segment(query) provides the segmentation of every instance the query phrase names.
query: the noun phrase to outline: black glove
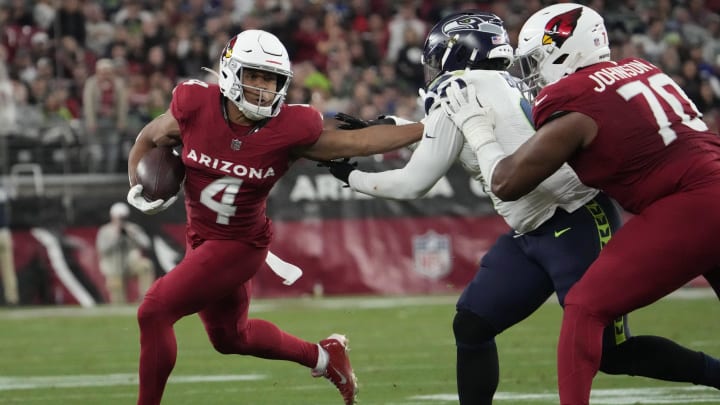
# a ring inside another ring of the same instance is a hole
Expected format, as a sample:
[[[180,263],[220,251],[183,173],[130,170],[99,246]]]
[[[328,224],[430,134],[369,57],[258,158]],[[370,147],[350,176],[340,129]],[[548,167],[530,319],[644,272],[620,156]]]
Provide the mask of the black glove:
[[[336,128],[344,130],[352,130],[364,128],[374,125],[396,125],[394,118],[385,117],[383,114],[376,119],[367,121],[357,117],[347,114],[340,112],[335,115],[335,119],[343,123]]]
[[[349,176],[351,172],[357,169],[357,162],[351,162],[348,158],[344,158],[346,159],[327,161],[319,162],[317,167],[327,167],[332,175],[339,180],[345,183],[345,184],[349,184]]]

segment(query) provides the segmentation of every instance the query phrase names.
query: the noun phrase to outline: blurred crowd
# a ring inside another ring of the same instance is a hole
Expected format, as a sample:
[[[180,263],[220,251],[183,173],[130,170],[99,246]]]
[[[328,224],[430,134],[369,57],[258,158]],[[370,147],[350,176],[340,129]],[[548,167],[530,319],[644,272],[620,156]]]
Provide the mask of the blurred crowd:
[[[128,149],[142,125],[167,109],[174,84],[189,78],[215,82],[214,76],[202,67],[216,69],[219,54],[230,37],[243,29],[264,29],[277,35],[289,50],[295,75],[286,102],[312,104],[325,114],[328,126],[336,123],[330,117],[340,111],[370,119],[380,114],[392,114],[418,120],[424,115],[417,102],[418,88],[423,86],[423,71],[420,61],[425,34],[436,21],[449,13],[466,9],[479,9],[493,12],[505,20],[513,46],[520,27],[528,16],[551,2],[536,0],[480,1],[432,0],[355,0],[333,1],[305,0],[0,0],[0,158],[3,162],[0,173],[6,173],[10,165],[21,162],[40,162],[45,171],[63,173],[105,173],[124,172]],[[637,55],[658,64],[682,85],[715,131],[720,119],[720,0],[608,0],[582,1],[605,17],[615,59]]]

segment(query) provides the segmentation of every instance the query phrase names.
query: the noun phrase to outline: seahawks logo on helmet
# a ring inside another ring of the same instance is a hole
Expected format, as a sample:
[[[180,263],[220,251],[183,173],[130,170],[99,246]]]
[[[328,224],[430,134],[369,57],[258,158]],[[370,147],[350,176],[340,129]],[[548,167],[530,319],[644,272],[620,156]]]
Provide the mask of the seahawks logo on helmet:
[[[461,15],[445,23],[442,27],[442,32],[449,37],[453,37],[453,34],[466,31],[480,31],[494,33],[500,36],[500,39],[504,39],[506,34],[502,26],[502,21],[497,18],[484,18],[478,15]],[[494,45],[497,41],[493,41]]]
[[[462,16],[459,18],[448,22],[443,26],[442,31],[445,34],[449,36],[453,33],[461,31],[472,30],[478,30],[481,23],[485,22],[484,20],[475,16]]]

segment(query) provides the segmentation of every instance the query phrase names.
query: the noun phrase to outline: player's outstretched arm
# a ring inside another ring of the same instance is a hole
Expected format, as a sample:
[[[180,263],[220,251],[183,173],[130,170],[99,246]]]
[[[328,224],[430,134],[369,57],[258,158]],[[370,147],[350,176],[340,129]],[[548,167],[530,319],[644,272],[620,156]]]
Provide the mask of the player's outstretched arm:
[[[394,116],[387,115],[389,116],[382,115],[373,120],[367,120],[344,113],[340,112],[335,115],[335,119],[341,123],[337,127],[338,129],[349,130],[354,130],[376,125],[406,125],[414,122]]]
[[[445,114],[440,111],[427,119],[425,123],[425,131],[431,131],[423,140],[416,143],[417,147],[404,167],[397,169],[373,173],[361,171],[343,162],[333,162],[329,165],[330,171],[335,177],[346,183],[354,190],[365,194],[383,198],[408,200],[419,198],[426,194],[448,170],[459,154],[463,144],[463,139],[452,122],[445,118]]]
[[[309,159],[323,161],[359,156],[369,156],[375,154],[388,152],[413,143],[421,139],[423,131],[423,125],[419,123],[399,126],[389,125],[376,125],[365,128],[352,130],[324,130],[314,145],[297,151],[298,155]]]

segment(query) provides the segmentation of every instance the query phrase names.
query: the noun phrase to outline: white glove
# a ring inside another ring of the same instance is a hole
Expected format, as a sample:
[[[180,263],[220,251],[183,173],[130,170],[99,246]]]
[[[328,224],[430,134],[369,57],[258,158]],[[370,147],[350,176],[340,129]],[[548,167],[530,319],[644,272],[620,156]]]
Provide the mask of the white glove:
[[[127,196],[127,200],[129,204],[146,214],[153,215],[165,210],[173,204],[177,199],[177,195],[165,200],[160,199],[152,201],[148,201],[142,194],[143,186],[138,184],[130,188]]]
[[[496,142],[494,131],[494,113],[491,107],[483,107],[476,95],[476,90],[472,83],[467,83],[465,87],[467,95],[466,96],[458,83],[463,79],[455,79],[446,89],[446,94],[442,99],[442,105],[444,110],[456,125],[462,132],[467,142],[476,153],[483,146],[492,142]]]

